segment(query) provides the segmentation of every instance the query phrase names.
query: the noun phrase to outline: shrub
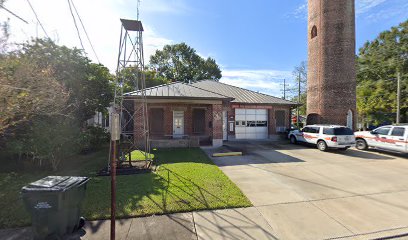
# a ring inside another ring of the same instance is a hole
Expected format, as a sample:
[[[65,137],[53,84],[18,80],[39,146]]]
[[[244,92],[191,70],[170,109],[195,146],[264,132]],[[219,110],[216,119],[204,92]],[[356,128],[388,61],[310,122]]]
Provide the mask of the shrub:
[[[80,137],[79,143],[81,147],[81,152],[85,153],[91,151],[97,150],[104,146],[108,141],[109,143],[110,136],[109,134],[104,128],[95,126],[90,126],[85,129],[85,130],[81,132]]]
[[[33,122],[26,146],[28,153],[37,164],[41,167],[45,165],[51,167],[54,171],[58,169],[60,162],[68,157],[77,153],[79,149],[77,142],[79,135],[79,127],[73,120],[58,118],[54,118],[50,119],[43,119]]]

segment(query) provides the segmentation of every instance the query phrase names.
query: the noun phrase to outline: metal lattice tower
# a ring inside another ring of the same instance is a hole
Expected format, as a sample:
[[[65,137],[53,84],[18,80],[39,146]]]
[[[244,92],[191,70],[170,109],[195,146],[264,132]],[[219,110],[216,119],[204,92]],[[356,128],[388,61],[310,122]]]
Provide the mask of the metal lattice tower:
[[[121,131],[121,138],[119,142],[119,160],[123,161],[125,156],[128,155],[130,160],[130,153],[135,150],[139,150],[143,152],[146,160],[146,167],[150,166],[150,156],[148,118],[147,105],[145,89],[146,85],[145,81],[143,43],[142,37],[143,27],[141,21],[137,20],[120,19],[122,24],[117,65],[115,84],[115,94],[114,105],[120,115]],[[124,89],[130,87],[130,91],[138,91],[141,95],[136,99],[130,99],[125,97]],[[134,123],[142,124],[141,132],[135,132]],[[137,137],[138,140],[143,139],[142,143],[135,141]]]

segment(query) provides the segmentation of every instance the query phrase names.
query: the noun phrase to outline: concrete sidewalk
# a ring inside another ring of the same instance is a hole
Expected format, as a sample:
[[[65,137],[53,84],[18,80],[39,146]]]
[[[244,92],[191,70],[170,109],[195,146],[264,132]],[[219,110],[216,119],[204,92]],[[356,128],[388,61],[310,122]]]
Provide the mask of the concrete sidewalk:
[[[192,213],[179,213],[177,214],[173,214],[157,216],[123,219],[116,220],[116,240],[135,239],[151,239],[175,239],[196,240],[197,238]],[[110,240],[110,220],[100,220],[98,221],[88,221],[82,231],[67,237],[63,240],[77,240],[81,239],[86,240]],[[31,228],[26,228],[0,230],[0,240],[27,240],[32,238]]]
[[[286,206],[282,205],[274,210],[266,211],[257,207],[217,210],[174,214],[137,218],[117,220],[116,225],[116,240],[153,240],[157,239],[176,240],[250,239],[251,240],[274,239],[377,239],[393,236],[397,239],[408,239],[408,228],[399,228],[364,234],[353,234],[326,216],[316,216],[313,212],[313,207],[305,208],[299,204],[300,209],[293,206]],[[110,240],[110,220],[105,220],[88,222],[80,235],[73,235],[65,240]],[[31,228],[26,228],[0,230],[0,240],[26,240],[31,239]],[[339,235],[332,235],[334,230]],[[296,219],[291,218],[296,215]]]

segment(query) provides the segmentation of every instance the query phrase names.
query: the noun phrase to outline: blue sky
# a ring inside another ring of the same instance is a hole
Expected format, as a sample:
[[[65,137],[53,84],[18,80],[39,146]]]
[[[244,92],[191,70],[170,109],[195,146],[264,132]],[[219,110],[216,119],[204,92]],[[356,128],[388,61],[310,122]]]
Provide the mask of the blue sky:
[[[281,96],[280,86],[284,79],[293,80],[292,71],[294,67],[307,58],[307,1],[303,0],[282,1],[274,0],[255,0],[251,1],[231,0],[208,0],[204,1],[172,0],[142,0],[140,12],[146,31],[144,36],[145,50],[147,57],[166,44],[184,42],[196,49],[199,54],[204,57],[212,56],[222,68],[224,77],[220,81],[274,95]],[[101,0],[97,1],[83,0],[73,0],[76,5],[102,63],[114,70],[120,27],[119,18],[136,18],[136,0]],[[408,0],[356,0],[356,32],[357,48],[361,47],[365,41],[374,39],[380,32],[400,23],[408,18]],[[79,41],[65,0],[30,0],[49,35],[60,44],[79,47]],[[10,18],[12,33],[11,40],[17,42],[26,40],[33,36],[44,36],[25,0],[8,0],[5,6],[12,10],[27,20],[30,24],[25,24],[0,10],[0,19]],[[88,44],[84,44],[90,58],[95,59]]]

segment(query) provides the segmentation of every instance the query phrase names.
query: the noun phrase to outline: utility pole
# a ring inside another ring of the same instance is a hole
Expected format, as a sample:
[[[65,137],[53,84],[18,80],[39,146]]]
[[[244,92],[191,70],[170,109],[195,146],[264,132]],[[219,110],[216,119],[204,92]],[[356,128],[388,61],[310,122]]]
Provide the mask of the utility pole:
[[[110,164],[111,176],[111,217],[110,221],[111,225],[110,240],[115,240],[115,235],[116,229],[115,231],[116,211],[116,154],[117,150],[116,145],[117,141],[112,139],[111,144],[112,148],[111,166]]]
[[[300,73],[299,71],[298,80],[298,98],[297,113],[297,126],[298,130],[300,127],[300,123],[299,119],[300,121],[299,115],[300,111],[299,107],[301,94],[301,78]]]
[[[401,71],[397,70],[397,106],[396,119],[396,123],[399,124],[400,122],[400,102],[401,88],[400,90],[401,80],[400,72]]]
[[[286,100],[286,93],[287,89],[285,88],[289,85],[286,84],[286,79],[284,79],[283,88],[283,99]]]
[[[116,113],[116,109],[115,108],[115,113],[112,113],[111,118],[111,141],[110,146],[111,150],[110,163],[111,184],[111,225],[110,240],[115,240],[115,235],[116,207],[116,170],[117,148],[117,141],[120,140],[121,130],[120,121],[120,117],[118,113]]]

